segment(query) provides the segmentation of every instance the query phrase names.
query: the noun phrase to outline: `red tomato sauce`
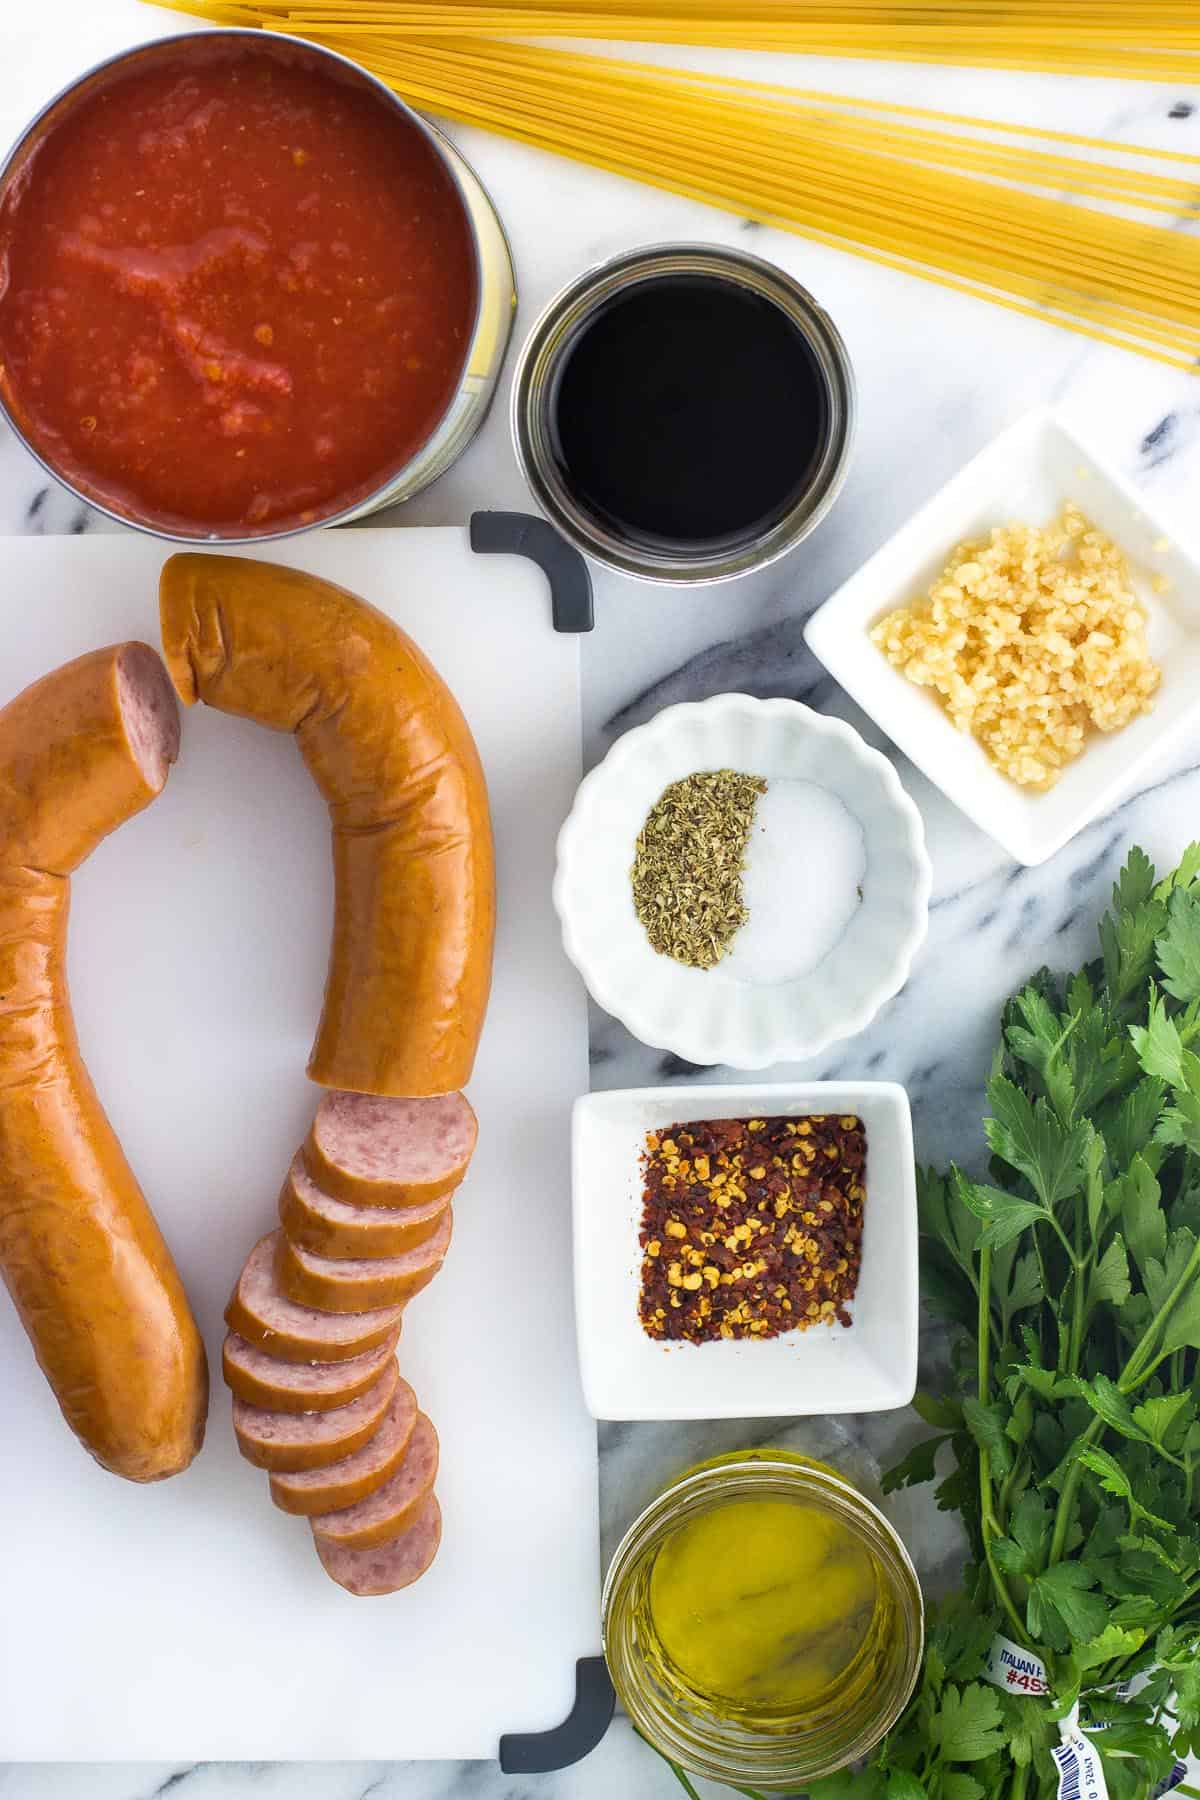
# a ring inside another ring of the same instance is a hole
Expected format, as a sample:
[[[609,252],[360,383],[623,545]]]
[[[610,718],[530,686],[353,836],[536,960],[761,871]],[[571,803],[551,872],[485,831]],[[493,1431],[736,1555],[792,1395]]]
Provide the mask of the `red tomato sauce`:
[[[0,388],[32,447],[81,491],[123,515],[188,534],[273,532],[335,514],[379,488],[428,439],[455,393],[473,329],[478,288],[474,249],[462,199],[428,140],[371,92],[270,49],[181,45],[175,60],[117,75],[54,122],[0,208]]]

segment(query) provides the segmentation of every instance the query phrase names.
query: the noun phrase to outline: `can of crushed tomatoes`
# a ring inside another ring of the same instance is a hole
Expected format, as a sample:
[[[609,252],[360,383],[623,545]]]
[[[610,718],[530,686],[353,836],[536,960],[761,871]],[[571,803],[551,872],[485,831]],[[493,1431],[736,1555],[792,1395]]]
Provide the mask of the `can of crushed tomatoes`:
[[[193,31],[143,44],[101,62],[46,103],[0,165],[0,409],[29,452],[69,491],[115,520],[176,542],[257,543],[360,518],[413,496],[445,472],[479,430],[493,397],[515,315],[515,279],[505,232],[487,193],[456,147],[377,78],[335,51],[282,34],[233,29]]]

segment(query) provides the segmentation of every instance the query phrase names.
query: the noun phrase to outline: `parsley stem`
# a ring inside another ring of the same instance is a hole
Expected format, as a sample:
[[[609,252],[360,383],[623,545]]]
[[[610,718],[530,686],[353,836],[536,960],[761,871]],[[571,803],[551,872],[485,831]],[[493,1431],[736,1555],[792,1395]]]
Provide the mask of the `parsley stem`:
[[[1078,1276],[1081,1266],[1080,1260],[1070,1240],[1067,1236],[1055,1215],[1051,1212],[1047,1211],[1044,1216],[1059,1238],[1063,1246],[1072,1268]]]
[[[1193,1282],[1200,1267],[1200,1241],[1198,1241],[1177,1281],[1161,1307],[1157,1311],[1128,1358],[1117,1385],[1123,1394],[1135,1389],[1148,1363],[1153,1362],[1153,1348],[1161,1328],[1183,1291]],[[1052,1567],[1061,1560],[1074,1512],[1076,1497],[1084,1469],[1077,1454],[1066,1474],[1057,1509],[1047,1566]],[[1104,1428],[1104,1421],[1096,1414],[1077,1442],[1077,1451],[1094,1444]]]
[[[1017,1611],[1004,1578],[994,1558],[991,1539],[1001,1535],[994,1512],[990,1453],[981,1443],[979,1447],[980,1530],[986,1563],[998,1598],[1017,1634],[1018,1641],[1023,1641],[1026,1635],[1025,1626]],[[990,1388],[991,1286],[991,1245],[983,1244],[979,1253],[978,1352],[977,1386],[980,1403],[985,1406],[989,1403]]]
[[[682,1768],[677,1764],[669,1759],[665,1759],[680,1785],[690,1800],[701,1800],[698,1792]]]
[[[1075,1208],[1075,1234],[1078,1253],[1074,1264],[1073,1305],[1069,1340],[1067,1373],[1072,1376],[1078,1373],[1082,1344],[1086,1295],[1085,1278],[1088,1259],[1082,1253],[1083,1208],[1077,1197]]]

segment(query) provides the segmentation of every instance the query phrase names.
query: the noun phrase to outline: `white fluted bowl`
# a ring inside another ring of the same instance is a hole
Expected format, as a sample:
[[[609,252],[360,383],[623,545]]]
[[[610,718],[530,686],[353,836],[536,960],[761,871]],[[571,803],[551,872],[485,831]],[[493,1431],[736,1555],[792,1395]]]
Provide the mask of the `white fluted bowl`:
[[[667,708],[648,723],[625,733],[581,784],[558,841],[554,899],[566,950],[596,1002],[644,1042],[698,1064],[752,1069],[806,1058],[862,1030],[903,986],[926,932],[931,875],[920,814],[885,757],[866,745],[854,728],[791,700],[730,694]],[[703,972],[654,952],[634,910],[630,876],[636,839],[652,806],[667,786],[693,772],[725,768],[773,779],[812,782],[838,798],[862,827],[866,858],[861,901],[844,933],[817,967],[798,979],[752,985],[718,967]]]

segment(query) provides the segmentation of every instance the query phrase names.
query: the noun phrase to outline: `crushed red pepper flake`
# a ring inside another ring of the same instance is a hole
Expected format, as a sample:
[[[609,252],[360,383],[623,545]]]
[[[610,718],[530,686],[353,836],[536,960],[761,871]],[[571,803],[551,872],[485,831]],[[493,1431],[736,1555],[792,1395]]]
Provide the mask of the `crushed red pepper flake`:
[[[699,1343],[721,1339],[767,1338],[819,1324],[852,1324],[847,1307],[855,1292],[860,1267],[867,1141],[861,1120],[852,1114],[680,1122],[646,1136],[642,1222],[639,1237],[642,1255],[639,1318],[651,1338]]]

